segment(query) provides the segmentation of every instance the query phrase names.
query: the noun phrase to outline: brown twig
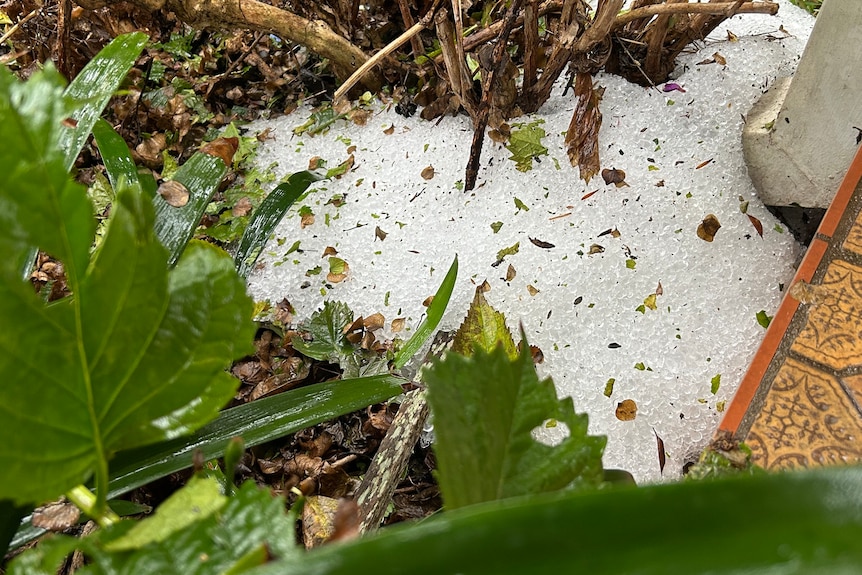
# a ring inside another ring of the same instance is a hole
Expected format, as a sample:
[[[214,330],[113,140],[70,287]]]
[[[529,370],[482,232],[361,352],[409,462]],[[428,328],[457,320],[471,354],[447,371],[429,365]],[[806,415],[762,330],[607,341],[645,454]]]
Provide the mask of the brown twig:
[[[745,2],[731,1],[716,3],[690,3],[684,2],[680,4],[659,4],[637,8],[617,16],[614,23],[614,28],[619,28],[632,21],[644,18],[649,18],[660,15],[685,14],[721,15],[728,16],[727,11],[731,10],[730,15],[744,13],[759,13],[775,15],[779,8],[778,4],[771,2]]]
[[[496,77],[499,74],[509,36],[514,26],[521,4],[521,0],[513,0],[504,20],[504,24],[493,53],[493,68],[484,75],[482,84],[483,94],[478,111],[478,118],[475,122],[475,126],[470,155],[465,176],[465,191],[472,190],[475,186],[484,138],[484,134],[488,121],[491,99]]]
[[[524,38],[524,66],[523,89],[528,90],[531,86],[535,84],[537,77],[537,63],[539,43],[538,30],[538,0],[529,0],[525,6],[523,22]]]

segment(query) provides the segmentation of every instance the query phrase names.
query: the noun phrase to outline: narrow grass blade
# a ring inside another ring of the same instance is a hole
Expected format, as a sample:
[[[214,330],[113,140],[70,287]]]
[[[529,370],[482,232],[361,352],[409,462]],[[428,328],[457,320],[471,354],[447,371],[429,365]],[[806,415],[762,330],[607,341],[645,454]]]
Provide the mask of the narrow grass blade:
[[[65,94],[77,104],[73,113],[74,127],[63,132],[60,138],[60,147],[64,152],[67,170],[70,170],[89,136],[94,125],[105,107],[118,88],[148,40],[147,35],[140,32],[120,35],[92,58],[65,90]]]
[[[175,264],[186,247],[199,223],[207,206],[227,171],[226,164],[219,158],[198,151],[178,169],[173,180],[185,186],[189,193],[188,203],[181,207],[172,207],[159,194],[153,198],[156,209],[155,231],[160,241],[170,252],[169,265]]]
[[[302,171],[290,175],[287,181],[277,186],[264,200],[252,216],[250,221],[243,234],[235,258],[235,265],[238,272],[242,277],[247,277],[257,260],[260,250],[268,239],[270,234],[289,208],[308,188],[313,182],[321,180],[321,176],[309,171]]]
[[[447,307],[452,294],[457,277],[458,267],[458,259],[456,255],[428,310],[426,317],[411,337],[394,356],[394,367],[400,369],[414,356],[436,329]]]
[[[283,393],[223,411],[219,417],[192,435],[156,445],[121,453],[111,463],[111,477],[109,497],[114,497],[151,481],[191,466],[193,452],[200,449],[205,459],[220,458],[232,437],[241,436],[248,448],[391,398],[401,393],[401,379],[390,375],[383,375],[323,383]]]
[[[108,178],[115,191],[124,185],[130,187],[139,188],[138,174],[136,166],[126,143],[118,133],[104,119],[100,119],[93,125],[93,134],[103,160]]]

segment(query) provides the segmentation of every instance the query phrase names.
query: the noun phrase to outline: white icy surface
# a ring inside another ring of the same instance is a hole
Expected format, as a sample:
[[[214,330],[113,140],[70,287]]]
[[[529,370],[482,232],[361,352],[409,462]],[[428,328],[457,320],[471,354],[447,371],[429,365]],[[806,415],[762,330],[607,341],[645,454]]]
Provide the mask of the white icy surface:
[[[327,135],[296,137],[291,131],[308,117],[308,109],[252,127],[270,127],[273,138],[262,147],[260,163],[278,162],[279,176],[307,168],[310,157],[321,156],[332,168],[347,158],[349,145],[356,146],[354,170],[340,179],[325,182],[286,215],[248,283],[255,299],[277,302],[286,297],[304,319],[329,299],[344,301],[358,314],[384,313],[387,322],[403,316],[412,330],[423,319],[423,300],[436,290],[456,253],[460,262],[459,280],[441,329],[457,328],[479,283],[489,281],[488,301],[507,316],[513,331],[522,322],[530,343],[540,346],[546,356],[539,373],[552,377],[561,396],[572,395],[577,411],[589,413],[591,433],[608,435],[604,466],[628,469],[639,482],[661,481],[654,430],[663,438],[667,456],[664,478],[679,477],[683,464],[705,447],[720,420],[719,404],[729,403],[764,333],[755,316],[762,309],[772,316],[793,273],[800,247],[760,203],[748,178],[740,144],[744,114],[776,77],[792,75],[813,25],[813,17],[783,0],[777,17],[741,14],[725,22],[696,52],[681,56],[676,76],[686,93],[649,90],[604,73],[595,80],[605,87],[600,145],[602,167],[624,169],[629,187],[606,186],[599,175],[586,186],[569,165],[562,138],[572,115],[573,99],[558,88],[538,114],[512,122],[543,119],[549,153],[527,173],[518,172],[506,149],[486,138],[477,190],[465,194],[455,184],[463,180],[472,134],[468,117],[447,117],[438,123],[400,116],[377,102],[365,128],[339,121]],[[321,256],[329,245],[351,266],[347,281],[326,286],[327,260]],[[723,225],[711,244],[697,237],[696,227],[711,212]],[[618,401],[633,399],[638,407],[636,420],[624,422],[614,416]],[[314,224],[301,230],[298,208],[308,205],[317,217]],[[763,225],[763,239],[740,209],[740,197]],[[656,310],[635,311],[662,282]],[[521,250],[494,268],[497,252],[518,242]],[[697,65],[717,52],[726,59],[726,64]],[[325,204],[336,193],[347,197],[341,208]],[[609,377],[616,380],[611,398],[602,395]],[[553,249],[536,248],[528,237],[552,243]],[[720,373],[721,388],[713,396],[710,381]],[[509,263],[518,273],[510,283],[504,280]],[[603,254],[587,255],[592,243],[605,247]],[[436,173],[430,181],[419,175],[429,165]],[[299,239],[301,253],[283,254]],[[387,234],[384,241],[374,240],[377,225]],[[305,275],[318,265],[324,268],[320,275]],[[727,41],[727,29],[738,36],[739,42]],[[634,270],[625,266],[629,256],[637,261]],[[616,227],[620,237],[600,233]],[[516,209],[515,197],[530,209]],[[490,225],[504,222],[497,234]],[[639,362],[652,370],[634,369]],[[528,284],[539,290],[530,296]]]

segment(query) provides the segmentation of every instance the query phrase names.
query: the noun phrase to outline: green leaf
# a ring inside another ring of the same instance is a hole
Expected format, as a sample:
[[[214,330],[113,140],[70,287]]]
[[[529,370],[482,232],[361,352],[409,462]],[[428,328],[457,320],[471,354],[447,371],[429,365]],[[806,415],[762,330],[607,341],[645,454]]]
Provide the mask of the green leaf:
[[[62,132],[58,141],[60,149],[64,151],[66,172],[71,169],[99,117],[110,99],[114,94],[140,54],[148,39],[145,33],[135,32],[118,36],[93,57],[66,89],[65,96],[74,102],[74,110],[71,115],[75,122],[75,126]]]
[[[6,383],[0,390],[0,406],[6,426],[0,446],[0,464],[5,469],[0,484],[0,496],[23,502],[48,499],[86,480],[94,469],[99,469],[115,451],[175,437],[193,430],[214,417],[232,395],[237,383],[223,371],[228,361],[250,348],[254,327],[249,320],[252,304],[228,257],[215,247],[195,244],[170,275],[166,267],[167,254],[152,233],[153,212],[148,199],[126,189],[118,195],[106,236],[83,278],[71,286],[76,296],[45,306],[26,284],[5,278],[0,287],[0,321],[6,327],[0,334],[0,376]],[[33,373],[42,373],[39,386],[32,383]]]
[[[347,339],[342,330],[354,321],[354,314],[344,302],[325,301],[322,309],[313,313],[308,323],[300,326],[311,335],[312,341],[308,342],[298,337],[293,337],[292,344],[295,350],[311,358],[332,363],[340,363],[346,357],[352,355],[355,348]]]
[[[374,575],[462,573],[474,575],[521,575],[525,573],[566,573],[664,575],[730,575],[742,573],[754,575],[832,575],[856,573],[862,561],[862,467],[836,467],[814,471],[727,479],[711,482],[690,482],[530,498],[484,504],[441,514],[418,524],[384,529],[378,535],[316,550],[304,556],[272,563],[252,571],[253,575],[272,575],[298,572],[317,575],[355,574],[357,565],[374,565]]]
[[[193,477],[183,488],[174,493],[159,506],[153,515],[137,523],[120,537],[109,542],[105,546],[106,551],[126,551],[139,549],[149,544],[162,542],[173,535],[214,514],[227,503],[227,497],[222,494],[219,482],[213,478]]]
[[[721,378],[721,374],[716,374],[711,380],[711,392],[714,396],[717,393],[720,387]]]
[[[425,318],[410,338],[399,350],[395,355],[393,360],[394,366],[398,369],[402,368],[418,351],[436,329],[448,305],[457,279],[458,267],[458,259],[456,255],[435,295],[431,304],[428,308]]]
[[[764,328],[768,328],[772,320],[772,316],[769,316],[764,310],[760,310],[756,315],[757,322]]]
[[[126,186],[131,187],[139,187],[138,172],[136,166],[126,143],[118,133],[103,119],[99,119],[93,127],[93,135],[97,143],[111,185],[115,190]]]
[[[88,559],[90,573],[133,573],[137,574],[180,573],[191,575],[202,575],[245,572],[275,558],[287,558],[303,554],[295,544],[295,513],[285,513],[284,497],[273,497],[268,490],[259,488],[253,481],[245,482],[234,497],[227,498],[219,494],[217,479],[194,479],[164,503],[153,516],[140,522],[124,521],[83,539],[55,538],[41,543],[34,551],[25,553],[12,564],[11,573],[55,573],[64,554],[75,548],[81,549]]]
[[[467,315],[457,331],[452,344],[452,351],[466,356],[472,356],[478,348],[488,353],[501,345],[508,359],[515,360],[518,356],[518,351],[507,325],[505,316],[490,306],[481,291],[481,287],[477,287]]]
[[[290,207],[308,188],[312,183],[321,179],[318,175],[308,171],[301,171],[290,175],[287,181],[277,186],[263,201],[253,215],[242,236],[235,258],[235,263],[238,273],[245,278],[253,267],[256,261],[261,249],[278,223]]]
[[[613,393],[614,386],[615,382],[615,378],[609,378],[606,383],[603,393],[606,397],[610,397]]]
[[[198,151],[184,164],[179,169],[172,179],[181,184],[189,191],[189,199],[187,204],[181,207],[170,206],[158,193],[153,199],[156,210],[155,232],[158,238],[170,253],[169,264],[174,265],[188,244],[204,213],[214,193],[218,188],[228,169],[222,159]]]
[[[602,453],[607,439],[587,435],[588,416],[575,414],[571,398],[558,400],[552,380],[538,380],[528,346],[522,333],[522,350],[517,359],[511,360],[502,346],[497,346],[489,353],[475,345],[473,358],[450,353],[423,373],[428,386],[428,398],[435,420],[436,445],[440,488],[447,508],[453,509],[481,502],[572,487],[596,486],[602,481]],[[555,447],[544,445],[534,440],[530,432],[548,419],[554,419],[568,426],[569,436]]]
[[[520,171],[529,171],[532,167],[532,160],[542,155],[548,155],[548,149],[540,142],[546,135],[545,130],[539,127],[545,121],[540,119],[529,124],[521,125],[522,127],[512,130],[509,140],[506,147],[512,154],[509,159],[516,162],[516,168]]]

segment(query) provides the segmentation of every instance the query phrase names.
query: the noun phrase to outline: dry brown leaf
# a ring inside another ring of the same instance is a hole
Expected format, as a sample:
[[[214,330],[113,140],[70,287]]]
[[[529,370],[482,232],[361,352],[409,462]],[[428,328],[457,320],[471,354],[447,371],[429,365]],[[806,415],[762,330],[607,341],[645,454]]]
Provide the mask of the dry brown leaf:
[[[231,212],[232,216],[236,217],[240,217],[249,215],[253,208],[250,198],[244,196],[238,200],[236,204],[232,207]]]
[[[598,136],[602,121],[602,116],[599,106],[601,98],[601,90],[593,88],[592,75],[585,73],[577,73],[574,85],[574,91],[576,100],[575,107],[565,138],[567,148],[567,152],[571,165],[579,167],[579,174],[581,179],[587,182],[599,172],[600,164],[598,145]]]
[[[423,301],[422,305],[425,307],[429,307],[433,301],[434,300],[434,296],[432,295],[433,296],[429,296]]]
[[[537,239],[536,238],[528,237],[529,241],[534,245],[540,248],[547,249],[555,248],[554,244]]]
[[[388,234],[382,230],[379,226],[375,226],[375,242],[378,238],[381,242],[385,240]]]
[[[406,318],[397,318],[392,320],[391,326],[390,330],[394,333],[400,333],[404,328],[406,322]]]
[[[604,247],[598,244],[592,244],[589,249],[588,254],[591,255],[595,254],[602,253],[606,250],[605,249]]]
[[[535,296],[539,291],[538,289],[533,286],[528,284],[527,286],[527,290],[531,296]]]
[[[516,276],[516,271],[514,267],[510,264],[509,263],[506,273],[506,278],[505,276],[506,281],[512,281]]]
[[[664,443],[662,439],[653,428],[654,434],[656,438],[657,446],[658,456],[660,467],[660,474],[663,474],[663,470],[665,466],[666,462],[666,455]]]
[[[168,205],[179,208],[188,204],[190,197],[190,193],[187,187],[178,181],[173,180],[169,180],[164,182],[159,186],[158,191],[159,195],[163,198]]]
[[[698,226],[697,233],[698,237],[708,242],[712,242],[717,232],[721,227],[721,225],[717,218],[714,214],[708,214]]]
[[[306,213],[301,215],[300,223],[301,229],[303,229],[314,224],[315,218],[314,213]]]
[[[389,124],[391,125],[387,128],[383,130],[384,134],[388,135],[392,135],[394,132],[394,124]]]
[[[613,183],[617,188],[626,187],[630,186],[625,181],[626,174],[624,170],[613,168],[609,169],[603,169],[601,172],[602,177],[606,185]]]
[[[315,170],[321,167],[323,163],[323,159],[319,156],[313,156],[308,163],[308,170]]]
[[[202,153],[219,158],[224,162],[225,166],[231,166],[234,155],[238,148],[239,141],[237,137],[229,137],[227,138],[218,138],[206,144],[201,150]]]
[[[302,510],[301,519],[303,542],[308,550],[319,546],[331,538],[335,532],[335,517],[339,504],[335,498],[314,495],[307,498]]]
[[[634,400],[627,399],[618,403],[615,412],[617,418],[622,421],[631,421],[635,419],[637,414],[637,406]]]
[[[80,516],[80,511],[75,505],[65,500],[61,500],[38,507],[31,513],[31,523],[33,526],[51,531],[62,531],[76,524]]]
[[[379,312],[377,312],[368,317],[364,318],[363,325],[366,330],[374,330],[381,329],[385,323],[385,319],[383,315]]]
[[[759,219],[749,214],[746,214],[752,224],[760,237],[763,238],[763,225]]]
[[[725,58],[718,52],[717,52],[713,54],[713,58],[715,62],[722,66],[726,66],[727,63]]]
[[[426,180],[432,180],[435,174],[435,171],[433,167],[429,165],[423,169],[421,173],[421,177]]]
[[[324,251],[321,257],[324,258],[330,256],[334,256],[338,254],[337,250],[332,246],[327,246]]]

